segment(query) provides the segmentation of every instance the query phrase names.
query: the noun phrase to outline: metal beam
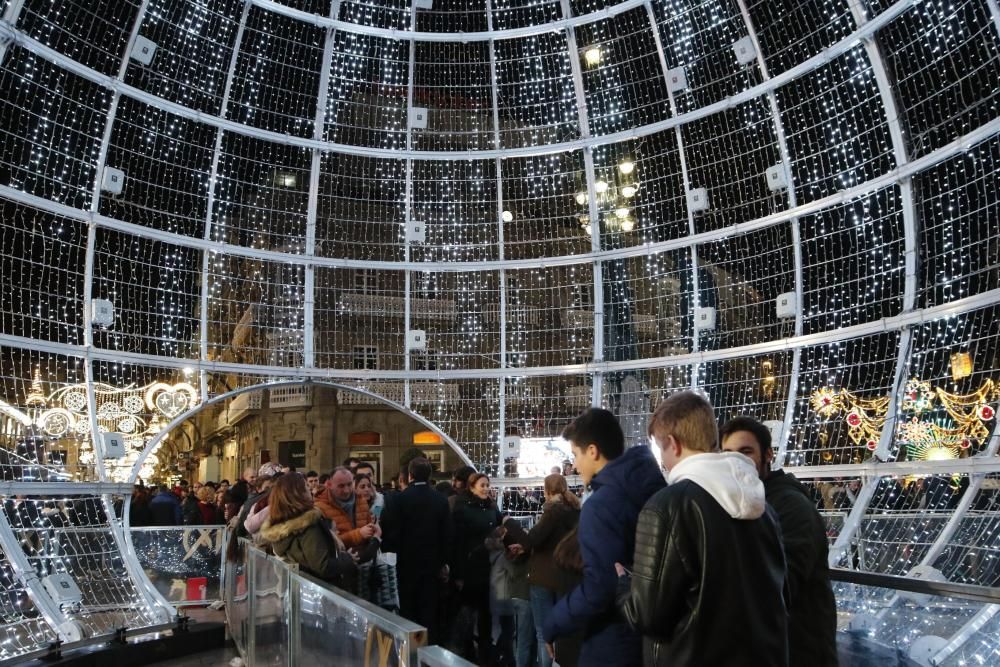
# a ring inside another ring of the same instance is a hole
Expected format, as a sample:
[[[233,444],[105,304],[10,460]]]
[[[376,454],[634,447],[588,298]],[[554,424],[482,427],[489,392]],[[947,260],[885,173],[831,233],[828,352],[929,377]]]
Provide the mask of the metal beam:
[[[11,0],[0,19],[0,24],[4,24],[13,30],[20,16],[24,4],[24,0]],[[10,45],[14,40],[13,34],[9,31],[0,31],[0,65],[2,65]]]
[[[413,159],[408,157],[405,164],[404,227],[404,262],[406,266],[404,270],[404,328],[403,332],[404,372],[411,372],[411,356],[406,344],[406,336],[412,325],[412,281],[410,229],[413,215]],[[411,154],[413,142],[412,112],[414,100],[416,54],[416,42],[411,40],[409,44],[406,114],[406,149],[407,155]],[[408,377],[404,383],[404,404],[409,410],[412,406],[411,382]],[[415,1],[410,9],[410,26],[415,27],[417,20],[417,9]]]
[[[495,159],[496,212],[498,229],[499,292],[498,317],[500,354],[500,370],[508,368],[507,333],[507,275],[504,266],[505,254],[505,223],[503,219],[504,204],[502,167],[504,162],[499,157]],[[495,40],[490,39],[488,45],[489,49],[492,102],[492,115],[494,130],[494,148],[501,149],[502,145],[499,111],[499,89],[497,76]],[[498,380],[498,446],[499,456],[498,477],[504,477],[506,472],[505,462],[502,457],[503,447],[503,440],[506,434],[506,377],[501,376]],[[489,32],[493,33],[493,0],[486,0],[485,10]]]
[[[305,263],[304,272],[303,365],[307,368],[315,367],[315,339],[314,330],[316,297],[315,276],[316,265]],[[313,136],[315,140],[322,141],[325,131],[325,120],[329,91],[330,72],[335,42],[335,29],[331,27],[326,30],[321,62]],[[305,256],[310,257],[315,255],[319,189],[322,159],[322,152],[313,148],[311,159],[305,242]],[[330,18],[336,19],[339,14],[340,0],[330,0]]]
[[[690,247],[756,231],[783,223],[794,217],[801,217],[843,204],[898,183],[968,151],[971,147],[1000,133],[1000,118],[996,118],[945,145],[892,171],[858,185],[797,207],[719,229],[670,240],[619,249],[602,250],[598,252],[533,259],[506,260],[503,265],[511,270],[587,264],[592,262],[637,257]],[[497,261],[473,262],[450,262],[434,261],[415,263],[408,262],[372,261],[329,258],[258,249],[202,239],[145,227],[76,208],[0,184],[0,197],[71,219],[157,240],[170,244],[252,259],[259,259],[279,263],[297,263],[307,260],[314,265],[333,268],[365,268],[385,270],[401,270],[412,269],[437,272],[468,272],[496,270],[500,265]]]
[[[947,642],[929,661],[929,665],[940,665],[979,632],[1000,610],[1000,604],[988,604],[983,606],[977,614],[967,622],[953,635],[949,638]]]
[[[286,378],[279,381],[262,383],[234,390],[215,396],[199,405],[176,416],[156,435],[149,441],[135,463],[130,476],[131,481],[137,479],[139,471],[147,458],[159,445],[162,439],[170,433],[173,429],[209,407],[228,400],[241,394],[264,389],[270,390],[282,387],[299,386],[303,380]],[[327,380],[318,379],[308,381],[314,384],[339,390],[355,392],[370,398],[388,407],[407,415],[441,437],[444,442],[452,449],[463,463],[472,465],[472,462],[464,451],[451,436],[429,419],[407,407],[365,389]]]
[[[200,290],[200,359],[205,360],[209,359],[208,343],[209,337],[209,323],[208,319],[210,258],[213,253],[223,254],[225,249],[215,250],[211,248],[211,234],[215,209],[218,169],[224,132],[220,127],[216,134],[208,181],[208,194],[203,233],[200,246],[202,250],[201,283]],[[249,2],[245,1],[234,41],[233,50],[228,67],[219,112],[220,117],[225,117],[230,99],[235,69],[238,59],[250,6]],[[202,369],[199,374],[201,395],[203,401],[209,396],[208,371]]]
[[[794,348],[788,386],[788,394],[782,428],[777,445],[777,452],[774,459],[774,465],[779,468],[784,464],[796,405],[801,357],[801,348]],[[788,210],[794,210],[798,207],[790,153],[788,149],[787,140],[775,93],[772,89],[767,92],[767,97],[772,116],[779,153],[788,184],[787,192]],[[794,272],[794,288],[796,300],[796,310],[794,324],[794,336],[801,336],[803,331],[803,312],[804,308],[803,287],[803,267],[800,222],[798,217],[792,216],[789,221],[792,244]],[[754,48],[757,62],[763,81],[767,82],[771,78],[751,16],[744,0],[738,0],[738,5],[746,28]]]
[[[580,52],[572,24],[568,24],[565,30],[568,57],[572,76],[581,139],[584,143],[591,138],[588,109],[580,62]],[[595,257],[592,262],[592,302],[594,314],[592,361],[597,362],[604,361],[603,262]],[[591,253],[598,253],[601,249],[599,212],[594,185],[596,181],[592,145],[582,143],[584,162],[585,182],[588,206],[588,214],[591,227]],[[594,372],[592,382],[591,406],[600,406],[602,402],[603,378],[601,372]],[[569,0],[560,0],[560,8],[565,21],[573,17]]]
[[[559,365],[511,369],[487,368],[434,371],[403,371],[332,369],[291,369],[287,367],[189,359],[101,349],[85,350],[82,345],[51,342],[0,333],[0,345],[70,356],[84,356],[88,354],[94,359],[164,368],[184,369],[194,367],[201,372],[251,374],[279,378],[292,374],[302,379],[337,379],[390,380],[396,379],[437,380],[478,379],[517,376],[546,376],[563,373],[615,372],[675,367],[745,357],[808,346],[833,343],[903,328],[916,324],[954,316],[1000,303],[1000,288],[940,305],[859,325],[798,337],[702,352],[625,361]]]
[[[647,1],[645,6],[661,69],[666,85],[671,116],[675,118],[679,116],[675,95],[670,89],[669,70],[662,41],[651,4]],[[677,125],[674,129],[679,158],[688,224],[688,239],[698,238],[693,212],[687,204],[686,199],[691,186],[684,148],[684,142],[681,126]],[[697,243],[691,243],[689,252],[691,267],[692,292],[691,303],[692,329],[691,333],[692,353],[697,353],[699,349],[699,336],[695,324],[694,316],[700,302]],[[690,366],[690,386],[695,389],[698,385],[698,379],[700,364],[696,362]]]
[[[32,602],[44,620],[63,642],[74,642],[83,638],[83,632],[79,625],[62,612],[59,606],[48,594],[21,548],[17,537],[10,526],[5,512],[0,521],[0,547],[12,569],[13,573],[26,589]]]

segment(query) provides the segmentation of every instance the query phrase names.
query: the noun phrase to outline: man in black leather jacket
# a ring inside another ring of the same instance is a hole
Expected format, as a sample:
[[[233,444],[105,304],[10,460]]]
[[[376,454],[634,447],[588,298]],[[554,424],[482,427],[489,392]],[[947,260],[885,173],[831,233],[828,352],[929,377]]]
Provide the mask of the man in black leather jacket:
[[[791,666],[834,667],[838,664],[836,645],[836,604],[829,578],[828,559],[828,543],[825,524],[808,492],[792,475],[780,470],[771,470],[773,455],[770,431],[763,424],[749,417],[736,417],[722,426],[721,437],[723,451],[741,452],[752,460],[765,487],[766,501],[777,512],[788,569],[787,579],[789,598],[789,653]]]
[[[764,499],[764,488],[750,459],[739,453],[717,453],[718,430],[711,405],[698,393],[686,391],[673,394],[656,409],[649,427],[649,435],[661,450],[663,467],[668,471],[668,486],[651,497],[640,514],[637,527],[634,573],[630,580],[620,575],[618,603],[624,616],[643,636],[643,660],[645,667],[717,666],[784,667],[788,665],[786,614],[784,598],[785,563],[778,526]]]

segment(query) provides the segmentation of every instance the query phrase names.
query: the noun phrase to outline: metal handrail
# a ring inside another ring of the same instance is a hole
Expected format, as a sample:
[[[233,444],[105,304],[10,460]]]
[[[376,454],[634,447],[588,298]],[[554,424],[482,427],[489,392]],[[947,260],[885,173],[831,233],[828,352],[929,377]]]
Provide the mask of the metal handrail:
[[[830,568],[830,580],[860,585],[967,600],[995,604],[1000,604],[1000,588],[960,583],[935,581],[878,573],[858,571],[841,568]]]

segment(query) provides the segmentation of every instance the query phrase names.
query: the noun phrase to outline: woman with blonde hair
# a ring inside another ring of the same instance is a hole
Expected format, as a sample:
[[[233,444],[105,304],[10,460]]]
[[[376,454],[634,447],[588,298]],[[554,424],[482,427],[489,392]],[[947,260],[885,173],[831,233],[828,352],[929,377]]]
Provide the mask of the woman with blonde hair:
[[[544,502],[542,516],[530,531],[525,531],[517,519],[507,517],[504,523],[510,540],[516,543],[509,547],[513,553],[529,552],[528,577],[533,620],[538,643],[539,664],[543,667],[551,667],[552,660],[546,649],[542,633],[545,621],[555,603],[558,594],[563,594],[564,574],[555,561],[554,554],[557,545],[570,533],[576,529],[580,514],[580,501],[568,488],[565,477],[557,472],[544,477]]]
[[[199,488],[197,492],[198,504],[197,503],[200,514],[201,522],[204,525],[215,525],[221,523],[215,502],[215,491],[209,486],[206,485]]]
[[[296,562],[302,571],[354,593],[357,587],[357,567],[353,559],[333,532],[330,523],[313,504],[313,497],[303,476],[297,473],[289,473],[278,478],[271,490],[268,506],[269,514],[259,533],[263,542],[270,546],[275,555]]]

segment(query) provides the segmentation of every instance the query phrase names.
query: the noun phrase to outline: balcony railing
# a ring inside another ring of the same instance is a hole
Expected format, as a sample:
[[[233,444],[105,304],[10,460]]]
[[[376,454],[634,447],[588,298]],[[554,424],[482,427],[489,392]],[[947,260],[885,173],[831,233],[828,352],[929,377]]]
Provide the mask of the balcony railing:
[[[371,316],[401,318],[405,313],[405,297],[383,294],[372,294],[360,292],[343,292],[338,303],[338,311],[346,315],[367,315]],[[455,318],[457,310],[455,301],[444,299],[414,298],[410,301],[411,320],[451,320]]]
[[[543,309],[532,306],[507,304],[506,311],[506,322],[513,323],[537,325],[541,322]],[[488,322],[495,322],[499,321],[500,315],[500,309],[499,304],[487,304],[483,311],[484,319]]]
[[[220,426],[224,426],[235,424],[252,411],[260,410],[262,405],[262,392],[259,390],[240,394],[233,398],[229,405],[228,410],[221,413],[219,417],[219,422]]]
[[[290,408],[309,407],[312,405],[313,387],[308,385],[294,385],[292,386],[282,387],[269,390],[269,404],[270,408]]]
[[[569,329],[589,329],[593,327],[594,321],[594,310],[566,309],[561,312],[560,320],[563,327]],[[656,316],[648,314],[634,313],[631,318],[637,334],[644,338],[655,338],[658,333],[658,321]],[[670,328],[679,330],[679,323]]]
[[[435,405],[441,403],[457,402],[460,398],[458,384],[438,384],[413,382],[410,388],[411,405]],[[405,382],[372,382],[357,387],[378,395],[399,404],[403,404],[404,400]],[[338,400],[341,405],[378,405],[382,402],[374,397],[357,392],[340,390],[338,394]]]

